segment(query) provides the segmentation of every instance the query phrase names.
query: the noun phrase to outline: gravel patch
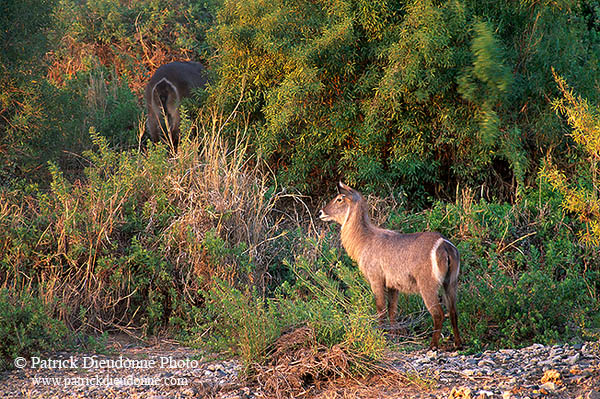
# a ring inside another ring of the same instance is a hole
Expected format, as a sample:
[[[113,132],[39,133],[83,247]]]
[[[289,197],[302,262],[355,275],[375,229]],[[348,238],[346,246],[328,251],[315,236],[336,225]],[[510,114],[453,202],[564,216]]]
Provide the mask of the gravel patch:
[[[520,349],[504,349],[496,351],[487,351],[471,355],[462,355],[456,352],[446,352],[422,351],[392,354],[391,367],[419,383],[443,389],[448,396],[433,395],[424,397],[474,398],[483,399],[489,398],[518,399],[549,397],[574,399],[579,397],[583,399],[600,398],[600,354],[598,343],[581,345],[565,345],[547,346],[536,344]]]
[[[316,394],[314,389],[310,397],[405,398],[525,399],[542,398],[600,399],[600,354],[598,343],[580,345],[545,346],[536,344],[519,350],[509,349],[466,355],[454,352],[418,350],[404,353],[392,352],[378,376],[356,381],[333,381]],[[108,354],[78,353],[61,352],[34,358],[26,358],[19,368],[0,373],[0,398],[151,398],[156,399],[181,398],[234,399],[268,398],[257,386],[243,377],[241,364],[236,360],[216,358],[201,351],[164,341],[155,345],[113,345]]]
[[[52,354],[15,360],[20,368],[0,373],[0,398],[151,398],[158,399],[175,398],[236,397],[235,390],[244,393],[248,389],[242,389],[239,377],[241,366],[237,360],[219,360],[200,351],[167,342],[150,346],[140,345],[112,346],[107,354],[79,353],[60,352]]]

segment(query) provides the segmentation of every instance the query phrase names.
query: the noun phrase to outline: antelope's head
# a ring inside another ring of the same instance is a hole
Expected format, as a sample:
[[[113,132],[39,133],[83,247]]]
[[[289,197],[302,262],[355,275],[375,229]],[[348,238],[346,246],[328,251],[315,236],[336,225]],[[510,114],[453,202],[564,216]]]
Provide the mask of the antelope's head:
[[[338,189],[338,195],[331,200],[325,207],[320,210],[319,214],[319,218],[324,221],[334,221],[342,225],[344,225],[353,209],[355,209],[357,204],[362,200],[362,194],[341,182],[339,182],[337,187]]]

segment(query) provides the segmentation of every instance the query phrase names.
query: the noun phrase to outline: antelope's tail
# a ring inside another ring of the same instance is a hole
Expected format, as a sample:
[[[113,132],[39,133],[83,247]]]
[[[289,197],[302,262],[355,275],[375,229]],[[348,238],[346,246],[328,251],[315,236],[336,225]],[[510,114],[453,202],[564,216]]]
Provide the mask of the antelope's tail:
[[[460,272],[460,257],[458,249],[449,241],[445,240],[443,244],[443,247],[447,255],[448,263],[448,268],[445,276],[443,282],[444,291],[442,295],[443,300],[446,307],[448,309],[456,303],[458,279]]]

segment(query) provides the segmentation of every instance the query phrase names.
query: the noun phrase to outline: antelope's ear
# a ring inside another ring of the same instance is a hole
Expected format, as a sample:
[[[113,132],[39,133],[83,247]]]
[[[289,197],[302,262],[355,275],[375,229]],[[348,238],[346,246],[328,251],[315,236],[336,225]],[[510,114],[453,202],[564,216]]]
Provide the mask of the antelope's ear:
[[[338,190],[339,193],[342,194],[348,195],[352,197],[355,190],[354,190],[350,187],[344,184],[343,182],[339,181],[337,186]]]

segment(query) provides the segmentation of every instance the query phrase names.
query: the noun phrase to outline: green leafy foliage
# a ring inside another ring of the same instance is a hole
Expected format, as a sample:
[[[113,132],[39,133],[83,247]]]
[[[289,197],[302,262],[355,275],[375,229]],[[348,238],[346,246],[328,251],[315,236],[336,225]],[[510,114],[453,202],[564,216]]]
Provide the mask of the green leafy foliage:
[[[456,184],[490,186],[492,196],[511,199],[517,186],[535,178],[540,157],[535,148],[540,144],[559,146],[563,139],[552,132],[557,126],[546,98],[553,93],[550,64],[571,76],[586,75],[590,80],[579,80],[586,95],[596,95],[598,41],[595,29],[584,21],[589,10],[578,3],[561,7],[547,3],[517,6],[508,3],[459,1],[437,2],[349,1],[285,3],[251,0],[223,2],[211,40],[221,56],[215,66],[221,88],[214,100],[232,107],[244,87],[244,107],[256,124],[256,146],[277,166],[281,179],[309,191],[340,176],[378,193],[391,180],[403,185],[414,205],[424,205],[435,195],[452,196]],[[572,64],[573,59],[582,60],[579,65]]]
[[[17,294],[12,293],[3,287],[0,291],[0,369],[5,369],[12,366],[13,361],[18,357],[23,357],[39,355],[42,351],[59,350],[65,347],[65,340],[69,335],[68,330],[64,323],[52,317],[50,309],[42,300],[24,292]]]
[[[576,214],[586,227],[580,231],[580,237],[585,243],[597,247],[600,243],[600,177],[598,177],[598,163],[600,159],[600,115],[597,106],[590,105],[587,100],[575,95],[563,79],[555,74],[555,78],[562,96],[554,102],[555,109],[566,117],[569,125],[572,129],[570,135],[581,152],[574,161],[575,165],[575,173],[570,173],[570,178],[562,171],[548,162],[541,171],[541,175],[547,179],[553,187],[563,195],[563,207],[568,211]]]
[[[598,310],[597,283],[600,273],[597,262],[598,248],[587,248],[573,240],[572,226],[578,224],[562,214],[560,197],[545,183],[539,190],[525,192],[523,201],[515,205],[474,202],[471,194],[465,192],[457,204],[436,203],[432,209],[419,214],[391,214],[388,224],[408,232],[430,229],[440,231],[456,243],[461,254],[461,273],[459,285],[459,321],[469,347],[475,350],[487,347],[518,347],[530,342],[554,344],[563,340],[593,334]],[[413,312],[415,307],[407,307],[404,312]]]
[[[341,260],[340,251],[329,248],[327,241],[306,240],[304,248],[313,253],[316,247],[324,251],[323,256],[312,260],[300,255],[293,262],[285,261],[285,265],[293,271],[297,281],[293,284],[285,282],[275,290],[271,296],[266,297],[248,286],[239,288],[220,280],[204,294],[206,301],[206,312],[201,329],[210,331],[211,345],[218,349],[226,349],[241,357],[248,369],[265,361],[275,341],[284,331],[306,324],[315,330],[316,344],[330,348],[336,345],[341,345],[359,356],[357,363],[353,365],[356,372],[363,372],[373,362],[381,359],[385,348],[385,341],[382,331],[377,328],[369,288],[355,267]]]
[[[1,191],[0,225],[4,227],[0,235],[0,283],[18,292],[31,284],[44,288],[47,297],[54,299],[53,311],[71,327],[84,329],[136,325],[149,334],[169,325],[179,325],[189,319],[188,310],[202,300],[191,293],[208,284],[214,276],[251,283],[254,278],[261,280],[260,272],[249,267],[255,263],[264,268],[261,262],[254,262],[257,253],[269,240],[271,218],[269,211],[278,197],[266,184],[266,178],[248,165],[242,136],[233,151],[219,137],[216,129],[205,130],[201,139],[191,140],[186,133],[177,157],[171,158],[165,147],[149,145],[144,153],[134,150],[114,150],[107,139],[92,128],[89,136],[97,150],[83,153],[87,166],[84,179],[70,182],[56,163],[49,163],[50,187],[46,190],[30,185],[26,190],[6,189]],[[270,258],[260,255],[266,262]]]
[[[124,1],[90,0],[79,2],[58,0],[53,14],[55,26],[50,35],[59,43],[51,58],[51,74],[56,80],[61,81],[79,71],[87,70],[96,63],[113,68],[123,77],[129,81],[133,91],[138,95],[150,73],[162,64],[175,59],[195,59],[207,57],[209,49],[205,40],[205,33],[211,25],[215,7],[219,4],[219,0],[200,2],[185,0],[170,0],[160,1],[148,0],[132,2]]]
[[[137,143],[141,122],[140,100],[143,86],[153,71],[160,65],[176,58],[183,59],[198,58],[209,53],[204,34],[211,23],[214,8],[218,2],[205,3],[173,1],[117,1],[93,0],[78,2],[63,0],[10,1],[2,2],[0,10],[0,139],[0,183],[5,184],[24,177],[43,184],[49,180],[43,166],[50,160],[58,162],[68,176],[78,176],[82,168],[78,156],[92,145],[87,132],[92,126],[109,138],[112,144],[128,148]]]

